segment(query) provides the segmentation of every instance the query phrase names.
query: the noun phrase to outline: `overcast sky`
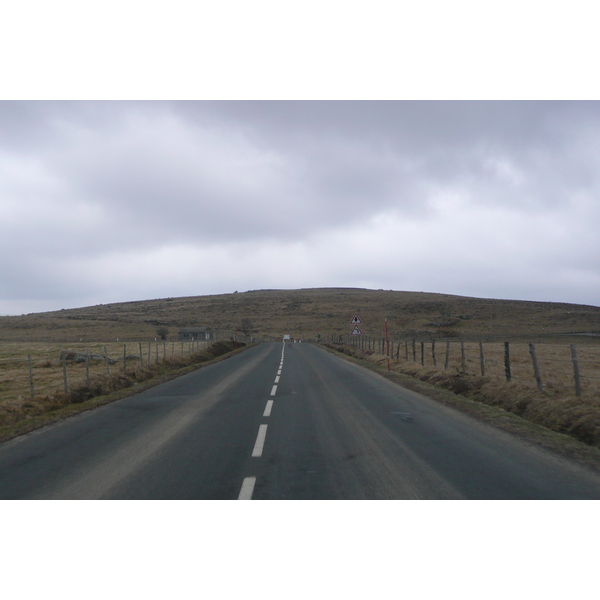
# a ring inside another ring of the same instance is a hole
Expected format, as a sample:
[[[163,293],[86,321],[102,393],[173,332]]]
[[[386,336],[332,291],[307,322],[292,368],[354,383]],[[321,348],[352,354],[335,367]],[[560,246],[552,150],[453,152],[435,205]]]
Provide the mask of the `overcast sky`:
[[[0,314],[18,314],[131,300],[224,293],[266,288],[351,287],[437,292],[480,297],[600,304],[600,102],[453,101],[1,101],[0,106]]]

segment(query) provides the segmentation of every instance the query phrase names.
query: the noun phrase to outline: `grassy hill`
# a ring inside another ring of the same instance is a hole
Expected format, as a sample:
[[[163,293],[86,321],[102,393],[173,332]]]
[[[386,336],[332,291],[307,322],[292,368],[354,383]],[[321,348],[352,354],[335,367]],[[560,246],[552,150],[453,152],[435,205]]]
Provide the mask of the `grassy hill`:
[[[352,316],[357,312],[364,323],[360,326],[365,335],[378,336],[382,334],[385,318],[393,337],[450,337],[496,339],[546,339],[567,334],[600,334],[600,307],[575,304],[483,299],[432,293],[342,288],[291,290],[260,290],[229,294],[137,301],[9,317],[0,317],[0,341],[148,340],[156,338],[156,328],[163,326],[169,328],[169,339],[175,339],[180,326],[209,326],[215,329],[231,331],[249,324],[253,334],[280,336],[285,333],[305,339],[350,333]],[[577,336],[578,342],[599,340],[593,336]]]

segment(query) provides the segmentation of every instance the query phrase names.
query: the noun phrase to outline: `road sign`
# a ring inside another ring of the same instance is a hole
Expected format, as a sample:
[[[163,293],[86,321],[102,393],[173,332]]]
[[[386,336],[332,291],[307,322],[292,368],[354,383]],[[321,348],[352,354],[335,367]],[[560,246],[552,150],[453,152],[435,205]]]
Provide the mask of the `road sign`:
[[[358,314],[355,313],[351,321],[351,324],[362,324],[362,321],[358,315]]]
[[[358,326],[359,325],[356,325],[351,333],[351,335],[362,335],[362,332]]]

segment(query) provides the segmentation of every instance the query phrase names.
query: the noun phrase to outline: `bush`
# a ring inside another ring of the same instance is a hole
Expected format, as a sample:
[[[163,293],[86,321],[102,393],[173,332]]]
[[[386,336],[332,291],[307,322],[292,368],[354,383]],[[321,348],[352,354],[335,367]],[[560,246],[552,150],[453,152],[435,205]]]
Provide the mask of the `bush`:
[[[69,393],[69,401],[75,404],[84,402],[94,397],[104,395],[120,389],[123,389],[131,386],[132,382],[130,378],[122,374],[117,375],[96,375],[90,379],[89,383],[84,383],[72,388]]]

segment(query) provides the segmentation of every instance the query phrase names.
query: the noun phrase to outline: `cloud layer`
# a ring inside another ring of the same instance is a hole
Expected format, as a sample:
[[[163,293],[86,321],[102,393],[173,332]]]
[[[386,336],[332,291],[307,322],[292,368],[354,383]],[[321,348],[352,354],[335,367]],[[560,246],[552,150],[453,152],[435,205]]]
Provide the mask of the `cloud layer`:
[[[440,292],[475,296],[599,304],[600,252],[597,225],[600,220],[600,104],[595,102],[408,102],[400,101],[258,102],[8,102],[0,102],[0,314],[13,314],[126,300],[228,292],[247,289],[348,286]]]

